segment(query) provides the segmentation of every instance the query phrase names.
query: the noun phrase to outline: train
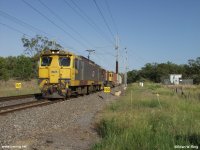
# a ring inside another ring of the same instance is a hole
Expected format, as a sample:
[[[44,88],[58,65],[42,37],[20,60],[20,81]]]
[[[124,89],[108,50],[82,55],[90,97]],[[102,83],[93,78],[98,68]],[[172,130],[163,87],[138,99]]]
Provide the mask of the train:
[[[118,74],[104,69],[91,60],[88,59],[83,56],[80,56],[68,51],[60,50],[53,50],[51,49],[43,51],[40,55],[39,66],[38,70],[39,74],[38,80],[40,89],[42,94],[44,98],[67,98],[73,95],[83,95],[102,90],[106,86],[114,87],[120,85],[122,82],[122,77]]]

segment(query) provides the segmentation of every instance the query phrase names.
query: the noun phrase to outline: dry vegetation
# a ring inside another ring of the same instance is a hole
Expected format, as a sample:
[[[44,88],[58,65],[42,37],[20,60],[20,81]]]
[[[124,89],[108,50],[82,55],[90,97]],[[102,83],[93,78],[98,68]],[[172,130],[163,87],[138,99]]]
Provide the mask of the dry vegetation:
[[[12,80],[6,81],[0,81],[0,97],[10,96],[19,95],[29,94],[41,92],[39,90],[38,84],[36,79],[29,81]],[[21,83],[21,89],[16,89],[15,87],[15,83]]]
[[[101,142],[94,145],[93,149],[119,150],[124,149],[145,149],[174,149],[174,146],[178,145],[185,146],[197,146],[194,148],[200,148],[200,87],[196,86],[190,87],[183,87],[183,92],[177,93],[173,88],[151,83],[146,83],[144,87],[140,87],[136,84],[130,85],[125,95],[121,97],[118,101],[110,105],[105,111],[103,115],[102,119],[98,124],[97,129],[102,138]]]

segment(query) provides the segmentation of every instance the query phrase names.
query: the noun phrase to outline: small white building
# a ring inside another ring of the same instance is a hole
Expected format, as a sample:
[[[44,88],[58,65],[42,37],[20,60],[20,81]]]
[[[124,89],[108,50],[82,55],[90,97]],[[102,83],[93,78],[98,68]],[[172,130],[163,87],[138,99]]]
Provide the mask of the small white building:
[[[178,85],[182,78],[182,74],[170,74],[170,80],[171,84]]]

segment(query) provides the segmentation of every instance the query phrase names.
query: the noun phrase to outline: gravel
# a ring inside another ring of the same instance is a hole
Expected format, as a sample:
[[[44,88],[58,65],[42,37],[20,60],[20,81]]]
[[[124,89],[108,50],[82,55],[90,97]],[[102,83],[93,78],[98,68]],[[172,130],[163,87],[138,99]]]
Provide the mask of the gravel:
[[[107,94],[100,92],[68,100],[50,105],[39,107],[32,108],[12,113],[5,116],[0,116],[0,145],[3,146],[2,148],[6,149],[5,146],[10,146],[10,148],[14,148],[14,146],[19,146],[16,148],[35,150],[53,150],[57,149],[64,150],[71,150],[90,149],[92,144],[93,144],[99,140],[99,138],[93,126],[94,120],[95,115],[105,107],[108,104],[117,98],[117,96],[114,96],[115,91],[121,90],[121,87],[117,87],[113,89],[111,94]]]

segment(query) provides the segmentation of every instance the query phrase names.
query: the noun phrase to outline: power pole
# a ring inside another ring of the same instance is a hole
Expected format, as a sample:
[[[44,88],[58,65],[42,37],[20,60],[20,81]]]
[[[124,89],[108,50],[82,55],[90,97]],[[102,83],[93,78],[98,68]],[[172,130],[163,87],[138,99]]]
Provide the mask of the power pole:
[[[88,60],[90,60],[90,54],[93,52],[95,52],[95,50],[90,49],[85,51],[88,51]]]
[[[118,70],[119,66],[118,67],[119,54],[119,38],[117,34],[116,39],[115,49],[116,51],[116,74],[118,74]]]
[[[125,70],[124,79],[125,87],[127,87],[127,71],[128,67],[127,63],[128,65],[127,54],[127,48],[125,48],[125,56],[126,54],[125,59]]]

